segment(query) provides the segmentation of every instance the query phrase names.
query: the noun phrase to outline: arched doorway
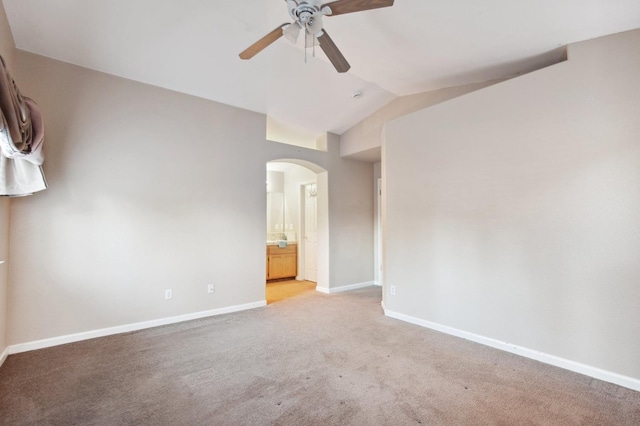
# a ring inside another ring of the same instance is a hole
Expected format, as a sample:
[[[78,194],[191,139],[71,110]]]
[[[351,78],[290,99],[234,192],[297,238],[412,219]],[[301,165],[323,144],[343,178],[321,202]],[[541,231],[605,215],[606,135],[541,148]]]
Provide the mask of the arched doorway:
[[[328,186],[327,171],[321,167],[308,161],[293,159],[280,159],[267,162],[267,209],[266,213],[267,243],[266,275],[267,289],[266,296],[267,304],[290,296],[294,297],[300,293],[318,288],[326,288],[329,275],[329,259]],[[291,267],[295,257],[295,270]]]

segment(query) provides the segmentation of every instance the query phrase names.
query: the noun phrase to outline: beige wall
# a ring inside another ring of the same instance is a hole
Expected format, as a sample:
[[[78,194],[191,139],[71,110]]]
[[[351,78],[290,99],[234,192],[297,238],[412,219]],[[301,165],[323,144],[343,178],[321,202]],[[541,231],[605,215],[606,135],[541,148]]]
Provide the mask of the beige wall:
[[[503,80],[494,80],[487,82],[477,83],[431,91],[397,98],[341,135],[341,155],[365,161],[380,162],[384,124],[400,117],[446,101],[497,83]]]
[[[9,266],[8,262],[0,266],[0,363],[2,362],[1,358],[7,346],[7,340],[6,336],[7,330],[7,293],[8,271]],[[0,1],[0,53],[11,71],[13,68],[13,64],[15,48],[12,36],[5,12],[2,4]],[[8,261],[9,239],[9,200],[5,197],[0,197],[0,260]]]
[[[640,380],[640,202],[640,30],[577,44],[569,48],[569,61],[478,91],[388,123],[383,162],[386,191],[386,289],[395,284],[397,295],[384,294],[385,305],[390,311],[509,343]]]
[[[299,158],[313,162],[328,171],[330,240],[330,287],[371,280],[371,256],[360,252],[362,245],[372,244],[358,235],[371,232],[371,207],[370,195],[371,169],[340,158],[338,137],[331,134],[328,153],[265,141],[265,116],[66,64],[19,51],[16,60],[21,88],[39,101],[44,113],[47,136],[45,171],[50,188],[38,196],[14,200],[11,207],[13,236],[9,299],[9,342],[13,344],[144,321],[262,301],[265,293],[264,249],[266,228],[265,163],[272,159]],[[164,301],[165,288],[173,288],[173,300]],[[207,295],[206,284],[216,284],[215,295]],[[350,177],[348,186],[338,183]]]
[[[5,60],[11,72],[13,69],[13,65],[15,50],[15,46],[13,38],[9,24],[7,18],[4,7],[0,1],[0,53]]]

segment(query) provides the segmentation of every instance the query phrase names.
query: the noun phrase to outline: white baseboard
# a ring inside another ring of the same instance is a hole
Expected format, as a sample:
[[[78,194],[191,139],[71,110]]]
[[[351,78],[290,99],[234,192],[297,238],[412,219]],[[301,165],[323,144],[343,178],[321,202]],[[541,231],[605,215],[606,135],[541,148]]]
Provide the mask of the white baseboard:
[[[8,347],[4,349],[4,350],[0,355],[0,368],[6,360],[9,354],[9,347]]]
[[[56,337],[8,346],[7,350],[8,354],[15,354],[70,343],[101,337],[140,330],[208,317],[251,309],[266,306],[266,300],[263,301],[198,312],[189,314],[147,321],[101,329]]]
[[[324,287],[316,287],[317,291],[327,294],[333,294],[362,288],[371,286],[375,285],[373,281],[368,282],[360,283],[355,284],[337,287],[328,288]]]
[[[538,361],[568,370],[637,391],[640,391],[640,379],[630,377],[573,361],[527,348],[494,339],[440,324],[431,322],[385,309],[383,304],[383,308],[386,316],[431,329],[440,332],[469,340],[478,343]]]

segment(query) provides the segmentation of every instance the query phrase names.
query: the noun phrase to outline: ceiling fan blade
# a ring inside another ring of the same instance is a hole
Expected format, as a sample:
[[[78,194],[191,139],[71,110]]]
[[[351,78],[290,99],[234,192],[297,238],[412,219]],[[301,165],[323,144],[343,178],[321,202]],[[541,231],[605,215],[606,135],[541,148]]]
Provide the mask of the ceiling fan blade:
[[[332,13],[326,16],[333,16],[350,13],[374,9],[393,6],[395,0],[339,0],[337,1],[323,4],[321,8],[329,7]]]
[[[287,26],[291,24],[286,23],[281,25],[262,38],[245,50],[239,54],[240,58],[244,60],[250,59],[257,54],[263,50],[278,39],[283,36],[283,29]]]
[[[350,65],[344,57],[333,41],[325,30],[323,30],[322,35],[317,37],[320,46],[326,55],[339,73],[343,73],[348,71],[350,69]]]

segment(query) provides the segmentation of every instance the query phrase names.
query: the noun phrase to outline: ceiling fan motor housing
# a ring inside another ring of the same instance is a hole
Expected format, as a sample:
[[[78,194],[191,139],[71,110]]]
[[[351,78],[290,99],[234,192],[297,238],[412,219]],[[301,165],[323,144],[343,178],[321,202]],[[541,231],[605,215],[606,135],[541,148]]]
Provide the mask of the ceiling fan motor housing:
[[[323,0],[303,0],[299,1],[293,0],[288,0],[287,2],[290,15],[299,26],[306,29],[307,33],[319,37],[322,33],[323,26],[322,19],[323,15],[332,13],[329,7],[322,7],[321,2]]]
[[[295,20],[304,25],[312,25],[312,22],[310,22],[319,11],[320,13],[320,6],[319,1],[313,0],[302,0],[298,2],[292,0],[288,0],[288,8],[290,16]]]

